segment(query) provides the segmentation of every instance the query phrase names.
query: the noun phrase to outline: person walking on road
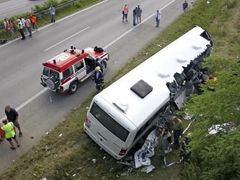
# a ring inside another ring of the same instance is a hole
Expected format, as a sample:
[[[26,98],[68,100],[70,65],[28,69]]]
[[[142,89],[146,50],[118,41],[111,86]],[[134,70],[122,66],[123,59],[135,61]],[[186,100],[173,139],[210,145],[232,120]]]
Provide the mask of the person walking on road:
[[[137,23],[141,23],[141,22],[142,8],[141,10],[140,5],[138,5],[137,8],[137,13],[136,11],[137,17]]]
[[[137,12],[137,7],[135,7],[133,11],[133,26],[137,25],[136,24]]]
[[[14,108],[11,108],[8,104],[5,108],[5,114],[7,118],[8,121],[13,123],[16,128],[17,126],[17,128],[19,132],[19,137],[23,136],[22,135],[22,133],[20,125],[18,121],[19,114],[17,112]]]
[[[51,23],[55,23],[55,19],[56,11],[55,7],[51,5],[49,9],[49,12],[51,16]]]
[[[16,133],[15,128],[13,122],[8,122],[7,120],[3,120],[3,124],[4,124],[2,128],[4,132],[4,135],[7,141],[9,141],[9,142],[11,146],[10,148],[13,150],[16,149],[12,141],[13,139],[16,144],[18,148],[19,146],[20,148],[20,145],[16,137]]]
[[[159,27],[161,16],[161,14],[160,10],[157,10],[155,15],[156,27]]]
[[[127,4],[125,4],[123,9],[122,12],[122,16],[123,14],[122,18],[122,22],[128,22],[128,18],[127,20],[128,16],[129,9]]]
[[[26,39],[25,38],[24,32],[24,28],[21,20],[19,19],[17,19],[17,26],[20,33],[22,37],[22,40]]]
[[[25,22],[25,26],[29,34],[29,37],[32,37],[32,31],[31,26],[31,22],[30,18],[27,18]]]

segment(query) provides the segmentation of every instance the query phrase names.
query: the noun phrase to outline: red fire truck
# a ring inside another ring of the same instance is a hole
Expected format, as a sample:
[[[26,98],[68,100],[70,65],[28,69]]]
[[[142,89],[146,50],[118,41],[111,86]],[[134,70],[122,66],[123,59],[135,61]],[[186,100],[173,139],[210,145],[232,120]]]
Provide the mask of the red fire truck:
[[[78,82],[82,82],[92,76],[95,70],[96,66],[100,66],[104,74],[107,67],[107,62],[109,59],[109,54],[101,48],[97,47],[93,48],[87,48],[81,50],[71,46],[71,48],[65,50],[56,56],[49,60],[43,63],[43,71],[41,75],[41,83],[44,87],[48,87],[52,91],[63,93],[64,92],[68,92],[72,94],[76,92],[78,88]]]

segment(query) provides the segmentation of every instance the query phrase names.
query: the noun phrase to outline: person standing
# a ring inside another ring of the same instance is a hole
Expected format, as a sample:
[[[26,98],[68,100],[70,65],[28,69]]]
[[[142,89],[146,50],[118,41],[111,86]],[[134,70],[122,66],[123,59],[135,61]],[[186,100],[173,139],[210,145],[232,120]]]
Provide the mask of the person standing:
[[[138,5],[137,8],[137,23],[141,23],[141,21],[142,9],[141,10],[140,5]]]
[[[30,18],[32,26],[33,31],[35,28],[36,32],[38,30],[37,21],[37,16],[35,14],[31,14]]]
[[[55,7],[51,5],[49,9],[49,12],[51,16],[51,23],[55,23],[55,19],[56,11]]]
[[[188,8],[188,2],[185,0],[182,5],[183,11],[186,12]]]
[[[127,20],[128,16],[129,9],[127,4],[125,4],[123,9],[122,12],[123,17],[122,18],[122,22],[128,22],[128,18]]]
[[[28,32],[30,37],[32,37],[32,31],[31,26],[31,22],[30,18],[27,18],[25,21],[25,26]]]
[[[160,10],[157,10],[155,15],[156,27],[159,27],[161,16],[161,14]]]
[[[173,123],[173,129],[174,145],[177,147],[179,147],[179,139],[183,132],[183,124],[181,120],[179,118],[175,117],[174,116]]]
[[[23,136],[22,135],[22,133],[20,125],[18,121],[19,114],[17,112],[14,108],[11,108],[8,104],[5,108],[5,114],[7,118],[8,121],[13,123],[16,128],[17,126],[19,133],[19,137]]]
[[[95,69],[95,71],[93,75],[93,80],[95,81],[96,87],[97,90],[100,91],[103,89],[104,85],[104,78],[103,73],[100,66],[97,66]]]
[[[9,141],[9,142],[11,146],[10,148],[13,150],[16,149],[12,141],[13,139],[17,145],[17,147],[20,147],[20,145],[16,137],[16,133],[15,128],[13,122],[8,122],[7,120],[3,120],[3,124],[4,124],[2,128],[4,132],[4,135],[7,141]]]
[[[24,31],[23,27],[24,28],[21,20],[19,19],[17,19],[17,26],[20,33],[22,37],[22,40],[26,39],[25,38]]]
[[[137,25],[136,24],[137,12],[137,7],[135,7],[133,11],[133,26]]]

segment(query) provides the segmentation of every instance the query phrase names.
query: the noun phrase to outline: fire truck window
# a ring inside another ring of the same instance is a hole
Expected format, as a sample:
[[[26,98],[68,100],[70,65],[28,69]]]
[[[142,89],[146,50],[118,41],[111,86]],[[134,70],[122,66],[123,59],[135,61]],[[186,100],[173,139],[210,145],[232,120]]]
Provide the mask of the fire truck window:
[[[73,68],[71,67],[69,68],[63,72],[63,80],[67,78],[73,74]]]
[[[76,72],[83,68],[84,67],[84,63],[82,62],[83,61],[79,62],[74,65],[75,71]]]
[[[43,71],[43,75],[48,76],[49,72],[49,69],[45,67],[44,67]]]

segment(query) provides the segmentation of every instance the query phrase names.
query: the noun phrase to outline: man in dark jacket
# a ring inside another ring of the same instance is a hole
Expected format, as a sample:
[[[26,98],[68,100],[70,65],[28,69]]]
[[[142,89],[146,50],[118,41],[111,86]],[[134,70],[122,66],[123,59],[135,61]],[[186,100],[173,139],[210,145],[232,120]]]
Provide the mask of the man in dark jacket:
[[[96,88],[98,91],[102,90],[104,82],[104,79],[103,74],[101,70],[100,66],[97,66],[95,69],[95,71],[93,75],[93,78],[96,84]]]
[[[8,121],[13,123],[16,128],[17,126],[17,128],[19,132],[19,137],[23,136],[22,135],[22,133],[19,122],[18,121],[18,116],[19,116],[17,112],[14,108],[11,108],[8,104],[5,108],[5,113],[7,117],[7,119]]]

